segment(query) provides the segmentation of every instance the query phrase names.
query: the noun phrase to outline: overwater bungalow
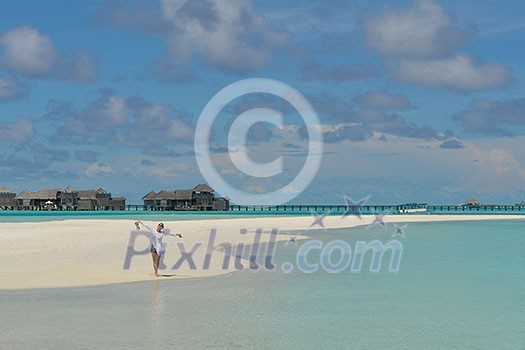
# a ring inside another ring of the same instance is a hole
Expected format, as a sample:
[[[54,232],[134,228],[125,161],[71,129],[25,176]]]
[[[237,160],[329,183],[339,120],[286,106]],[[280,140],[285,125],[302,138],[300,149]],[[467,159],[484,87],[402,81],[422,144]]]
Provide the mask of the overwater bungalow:
[[[199,210],[206,211],[229,210],[229,199],[222,197],[216,197],[213,189],[208,184],[199,184],[191,189],[169,190],[162,190],[159,192],[151,191],[142,198],[144,203],[145,208],[153,210]]]
[[[13,193],[10,189],[6,188],[1,188],[0,191],[0,210],[12,210],[17,206],[17,202],[15,198],[17,193]]]
[[[17,201],[17,210],[43,210],[56,209],[58,200],[57,195],[60,190],[58,189],[41,189],[36,192],[31,192],[27,189],[24,189],[20,194],[15,197]]]
[[[26,189],[14,198],[17,202],[16,207],[19,210],[63,210],[67,211],[84,210],[125,210],[126,206],[126,198],[122,197],[117,197],[113,198],[109,192],[102,188],[95,190],[75,190],[68,186],[65,190],[55,189],[41,189],[36,192],[31,192]]]

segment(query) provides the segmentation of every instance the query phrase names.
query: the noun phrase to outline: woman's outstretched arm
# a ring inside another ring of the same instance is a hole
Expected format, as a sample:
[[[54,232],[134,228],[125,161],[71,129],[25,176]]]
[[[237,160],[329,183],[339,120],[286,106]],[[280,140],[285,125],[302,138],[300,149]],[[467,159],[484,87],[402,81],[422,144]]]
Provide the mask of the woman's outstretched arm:
[[[154,232],[149,226],[145,224],[141,221],[140,220],[136,222],[135,221],[135,225],[139,228],[139,225],[141,225],[145,227],[148,231],[153,232]]]
[[[171,233],[169,229],[165,229],[162,231],[163,235],[169,236],[178,237],[182,238],[182,234],[178,233],[175,234]]]

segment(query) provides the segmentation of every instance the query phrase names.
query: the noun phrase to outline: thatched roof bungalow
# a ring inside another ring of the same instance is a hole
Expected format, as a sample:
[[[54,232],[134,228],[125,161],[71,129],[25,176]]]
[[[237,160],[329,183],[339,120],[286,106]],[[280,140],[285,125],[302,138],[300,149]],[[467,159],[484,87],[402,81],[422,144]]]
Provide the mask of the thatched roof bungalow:
[[[19,209],[31,210],[46,209],[53,209],[57,208],[57,204],[59,201],[57,194],[61,191],[58,189],[41,189],[36,192],[31,192],[27,188],[14,198],[17,200],[17,205]]]
[[[10,189],[6,188],[0,188],[0,210],[11,210],[15,208],[17,204],[17,202],[15,198],[16,194],[11,191]]]
[[[229,201],[221,197],[215,197],[214,191],[208,184],[199,184],[191,189],[169,190],[162,190],[159,192],[151,191],[143,197],[144,205],[146,207],[155,210],[228,210],[229,206]]]
[[[65,190],[55,189],[42,189],[37,192],[29,192],[27,189],[23,191],[16,197],[18,209],[27,210],[56,209],[59,210],[125,210],[125,198],[121,197],[112,198],[111,194],[102,188],[95,190],[76,190],[69,186]]]

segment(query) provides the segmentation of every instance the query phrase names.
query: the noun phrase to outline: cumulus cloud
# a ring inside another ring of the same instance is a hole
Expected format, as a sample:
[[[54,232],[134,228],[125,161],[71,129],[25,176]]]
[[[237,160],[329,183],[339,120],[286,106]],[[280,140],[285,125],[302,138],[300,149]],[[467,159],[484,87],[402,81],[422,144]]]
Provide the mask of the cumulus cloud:
[[[446,58],[428,61],[406,60],[401,60],[398,64],[390,65],[389,70],[393,76],[402,81],[415,84],[433,87],[438,87],[463,92],[482,90],[490,88],[505,86],[511,84],[514,80],[513,76],[505,66],[495,63],[479,63],[475,62],[467,55],[461,54]]]
[[[59,58],[59,54],[55,48],[50,37],[42,34],[37,30],[29,26],[20,26],[14,28],[3,34],[0,38],[0,43],[3,47],[2,63],[4,67],[10,70],[32,76],[46,76],[52,73]]]
[[[456,51],[475,34],[475,30],[470,26],[460,26],[452,15],[448,13],[434,0],[415,0],[411,7],[400,9],[387,9],[380,13],[364,20],[363,27],[368,44],[380,54],[385,61],[387,71],[396,79],[403,82],[419,85],[446,89],[463,92],[476,91],[509,85],[514,82],[514,75],[503,64],[478,62],[466,54],[461,54]]]
[[[472,101],[468,109],[457,114],[452,119],[470,133],[479,135],[500,136],[511,136],[517,133],[522,132],[525,125],[525,98],[518,99],[495,101],[484,99],[480,99]]]
[[[174,142],[188,142],[193,141],[194,133],[194,129],[189,120],[191,114],[185,111],[176,109],[169,105],[154,103],[138,97],[128,99],[128,105],[135,115],[134,121],[131,126],[122,135],[130,139],[131,142],[142,144],[162,144]]]
[[[449,203],[461,203],[473,195],[485,203],[514,203],[521,200],[524,194],[525,174],[523,163],[523,153],[519,147],[523,137],[518,140],[503,139],[500,146],[488,146],[484,140],[466,143],[464,148],[454,150],[437,148],[441,142],[435,140],[423,141],[391,136],[389,142],[384,142],[378,137],[350,145],[333,143],[326,145],[323,165],[315,181],[327,181],[321,188],[315,184],[315,190],[321,193],[330,193],[341,186],[351,186],[363,196],[373,192],[374,198],[397,202],[416,201],[424,201],[431,197],[438,202]],[[386,193],[380,194],[373,190],[375,186]],[[515,147],[508,148],[508,144],[519,145]],[[414,147],[415,143],[422,147]]]
[[[96,80],[96,72],[93,57],[85,51],[80,51],[75,55],[65,55],[60,53],[55,47],[51,38],[30,26],[25,25],[16,27],[0,35],[0,48],[2,48],[2,54],[0,58],[0,62],[4,68],[10,71],[23,74],[30,77],[40,77],[61,79],[85,82],[90,82]]]
[[[212,0],[195,1],[181,0],[161,0],[160,11],[151,10],[151,6],[138,2],[106,1],[97,12],[97,18],[107,24],[128,26],[160,36],[164,39],[165,53],[156,63],[154,67],[158,77],[164,79],[185,80],[193,77],[189,67],[191,62],[203,62],[208,66],[228,71],[239,72],[249,71],[261,67],[272,57],[275,49],[285,46],[289,34],[274,28],[260,15],[254,11],[249,0],[234,0],[230,1]],[[137,14],[137,9],[148,9],[143,13]]]
[[[446,12],[435,0],[416,0],[412,7],[397,10],[387,9],[375,16],[368,18],[364,23],[364,30],[368,43],[382,55],[410,58],[428,58],[443,57],[451,54],[474,34],[473,27],[462,28],[455,24],[454,17]]]
[[[308,98],[321,116],[333,122],[336,127],[325,131],[326,142],[336,142],[345,140],[356,141],[362,141],[372,137],[374,132],[418,139],[425,139],[446,140],[452,136],[451,131],[440,132],[428,126],[418,126],[405,120],[405,118],[398,113],[416,108],[404,95],[391,93],[387,91],[380,90],[376,91],[369,91],[357,94],[352,99],[343,97],[324,91],[317,95]],[[302,136],[307,135],[303,132]]]
[[[106,145],[117,144],[134,147],[148,147],[152,145],[160,145],[171,142],[189,142],[193,140],[193,126],[189,120],[190,114],[167,105],[154,103],[137,96],[126,98],[117,94],[112,89],[102,89],[96,98],[83,107],[77,107],[69,103],[53,100],[49,107],[50,111],[42,118],[45,122],[54,123],[56,132],[62,136],[57,139],[63,142]]]
[[[181,63],[198,53],[202,54],[205,61],[214,66],[224,69],[236,71],[244,71],[259,67],[271,56],[271,47],[280,46],[286,43],[286,34],[271,28],[265,19],[254,12],[249,1],[242,0],[226,1],[211,0],[198,2],[183,0],[161,0],[162,10],[165,19],[173,23],[174,31],[167,41],[167,49],[170,59],[176,62],[181,56]]]
[[[508,189],[511,186],[516,187],[513,189],[523,188],[525,185],[525,169],[521,163],[516,158],[512,151],[504,148],[494,148],[487,150],[475,147],[470,150],[477,159],[475,171],[469,180],[470,185],[482,188],[487,192],[501,192]]]
[[[429,141],[439,141],[436,147],[452,149],[460,149],[461,141],[457,140],[450,130],[439,131],[429,126],[420,126],[406,120],[400,113],[416,108],[404,95],[391,93],[383,90],[369,91],[360,93],[351,98],[339,96],[323,91],[317,96],[310,96],[309,99],[321,117],[325,122],[321,126],[324,136],[324,141],[328,144],[336,144],[347,141],[356,142],[361,142],[373,139],[385,141],[402,138]],[[299,126],[293,133],[303,139],[307,138],[308,134],[305,126]]]
[[[34,123],[26,118],[20,118],[15,122],[0,123],[0,141],[17,142],[24,142],[32,138],[35,131],[34,127]]]
[[[16,77],[8,76],[0,76],[0,101],[4,100],[4,101],[20,99],[26,97],[29,89],[26,85],[21,83]]]
[[[128,107],[125,98],[114,94],[110,91],[107,91],[100,96],[100,98],[92,102],[82,111],[84,126],[94,128],[98,130],[108,127],[122,125],[126,124],[128,121]]]
[[[107,136],[117,131],[118,127],[123,127],[129,124],[129,109],[125,98],[117,95],[110,89],[102,89],[96,99],[92,101],[84,107],[79,109],[71,104],[56,100],[52,100],[49,105],[50,111],[44,118],[48,121],[53,121],[62,123],[60,132],[66,135],[82,135],[93,136],[100,135]]]

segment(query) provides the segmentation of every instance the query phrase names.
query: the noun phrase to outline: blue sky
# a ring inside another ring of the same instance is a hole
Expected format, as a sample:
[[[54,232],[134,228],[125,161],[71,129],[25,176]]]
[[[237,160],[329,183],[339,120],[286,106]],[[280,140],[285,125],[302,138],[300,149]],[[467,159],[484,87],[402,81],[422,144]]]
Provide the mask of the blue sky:
[[[197,165],[192,143],[199,114],[210,99],[223,87],[245,78],[276,78],[304,94],[318,113],[325,141],[324,154],[320,170],[311,185],[293,201],[303,203],[343,203],[343,193],[357,199],[371,194],[370,203],[398,203],[418,201],[456,204],[474,196],[484,203],[513,203],[525,200],[525,93],[523,81],[525,74],[525,5],[519,1],[322,1],[176,0],[148,1],[45,1],[4,1],[0,25],[0,186],[18,192],[26,188],[96,188],[102,186],[136,204],[150,190],[186,188],[205,181]],[[247,192],[260,193],[277,190],[294,178],[303,166],[309,146],[304,124],[292,107],[274,96],[256,93],[228,104],[213,123],[212,158],[219,172],[231,184]],[[247,137],[252,160],[265,163],[283,155],[284,173],[271,178],[250,177],[236,169],[226,151],[229,126],[238,114],[255,107],[281,109],[285,123],[283,130],[266,123],[254,124]]]

